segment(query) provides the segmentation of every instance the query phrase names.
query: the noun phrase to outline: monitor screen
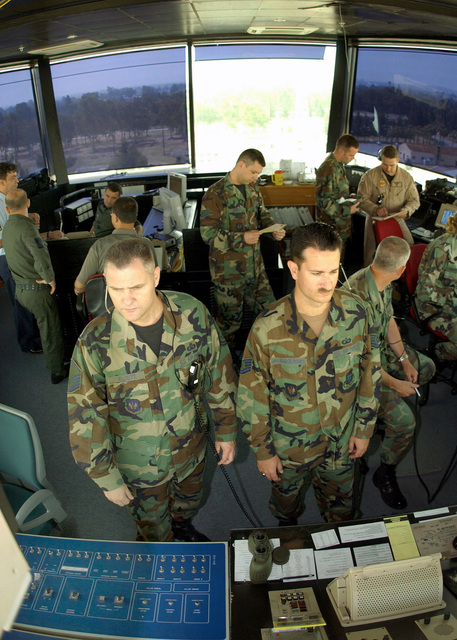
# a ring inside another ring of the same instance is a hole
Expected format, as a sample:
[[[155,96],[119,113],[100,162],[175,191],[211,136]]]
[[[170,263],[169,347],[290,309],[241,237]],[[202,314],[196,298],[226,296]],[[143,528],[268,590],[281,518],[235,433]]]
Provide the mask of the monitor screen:
[[[446,228],[448,220],[455,215],[457,211],[457,206],[454,204],[443,203],[441,206],[435,222],[435,227],[440,228]]]
[[[183,207],[187,199],[187,179],[186,175],[177,173],[169,173],[167,177],[167,189],[176,193],[180,196],[181,200],[181,204]]]
[[[180,196],[176,193],[166,188],[162,187],[159,192],[163,214],[164,226],[163,228],[165,233],[169,234],[176,229],[181,232],[186,226],[185,218],[182,207]]]

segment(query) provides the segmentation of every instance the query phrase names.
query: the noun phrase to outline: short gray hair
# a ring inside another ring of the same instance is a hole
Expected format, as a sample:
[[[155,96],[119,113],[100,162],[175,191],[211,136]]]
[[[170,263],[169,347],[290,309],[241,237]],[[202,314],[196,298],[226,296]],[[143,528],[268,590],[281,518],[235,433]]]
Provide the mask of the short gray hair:
[[[406,265],[410,255],[411,250],[409,244],[402,238],[394,236],[389,236],[381,241],[377,248],[373,262],[373,266],[384,272],[391,273]]]
[[[139,259],[142,263],[145,269],[152,275],[157,264],[152,244],[147,238],[135,238],[131,237],[123,240],[112,245],[105,256],[104,265],[104,271],[109,263],[118,269],[123,269],[129,266],[135,259]]]

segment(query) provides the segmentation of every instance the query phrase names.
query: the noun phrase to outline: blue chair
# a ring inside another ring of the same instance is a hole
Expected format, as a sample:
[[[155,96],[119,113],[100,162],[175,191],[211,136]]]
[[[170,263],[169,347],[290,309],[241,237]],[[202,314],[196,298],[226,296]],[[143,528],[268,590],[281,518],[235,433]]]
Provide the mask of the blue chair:
[[[42,449],[38,433],[33,420],[29,414],[4,405],[0,403],[0,474],[3,488],[14,512],[18,526],[20,532],[32,534],[48,535],[56,524],[61,523],[66,517],[66,513],[61,504],[54,494],[52,488],[47,479]]]

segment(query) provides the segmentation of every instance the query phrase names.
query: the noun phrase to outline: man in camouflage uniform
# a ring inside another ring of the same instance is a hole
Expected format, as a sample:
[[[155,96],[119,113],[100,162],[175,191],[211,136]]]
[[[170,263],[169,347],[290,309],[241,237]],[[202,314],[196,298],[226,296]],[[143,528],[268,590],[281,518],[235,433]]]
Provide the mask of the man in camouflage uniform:
[[[422,320],[435,315],[428,324],[434,330],[438,331],[447,337],[449,341],[438,343],[435,348],[435,353],[442,360],[457,360],[457,215],[453,215],[448,221],[445,234],[437,238],[430,243],[424,253],[418,271],[418,283],[415,291],[419,314]]]
[[[296,286],[291,294],[275,302],[256,319],[248,338],[241,365],[237,404],[237,411],[256,458],[259,471],[272,483],[270,509],[281,525],[294,524],[304,509],[301,498],[302,491],[312,482],[321,514],[328,521],[350,520],[352,509],[353,459],[363,456],[374,430],[381,388],[379,352],[369,326],[366,312],[361,300],[345,290],[335,290],[339,268],[341,240],[333,228],[320,222],[294,229],[291,241],[291,258],[288,265]]]
[[[47,367],[51,373],[51,383],[58,384],[68,376],[68,368],[64,364],[64,347],[63,334],[57,305],[53,295],[56,289],[55,276],[46,244],[28,214],[29,201],[26,192],[20,188],[9,192],[6,198],[6,207],[10,216],[3,229],[3,244],[7,261],[16,286],[16,297],[19,303],[36,318]]]
[[[341,259],[343,263],[346,242],[351,236],[351,216],[359,209],[359,203],[348,204],[338,203],[342,199],[349,198],[349,185],[344,166],[353,160],[359,148],[359,144],[355,137],[349,134],[343,134],[337,141],[334,151],[327,156],[316,172],[316,185],[315,189],[316,205],[316,219],[334,226],[343,241],[343,246]]]
[[[209,246],[209,266],[212,280],[214,284],[218,311],[216,320],[233,353],[235,349],[235,334],[241,325],[244,303],[250,307],[256,315],[267,305],[275,300],[265,269],[260,248],[260,229],[269,227],[274,221],[265,208],[256,181],[266,163],[260,151],[253,149],[247,149],[240,155],[234,168],[223,178],[210,187],[203,198],[200,217],[202,238]],[[281,240],[286,232],[282,229],[272,233],[275,240]]]
[[[228,348],[221,340],[214,321],[200,302],[185,293],[156,291],[161,269],[155,266],[152,248],[140,238],[130,238],[113,245],[106,256],[105,273],[108,290],[114,305],[113,311],[95,318],[81,334],[73,354],[68,391],[70,438],[74,458],[104,492],[106,497],[119,506],[127,506],[137,526],[139,539],[155,541],[201,541],[209,540],[192,526],[191,519],[198,509],[201,498],[207,437],[196,413],[197,405],[204,419],[203,394],[213,415],[216,449],[220,454],[220,464],[229,464],[234,458],[237,424],[234,407],[236,389],[234,372]],[[191,383],[191,369],[197,369],[193,378],[199,382]]]
[[[370,324],[375,329],[381,352],[382,393],[378,417],[385,425],[385,432],[380,455],[381,463],[373,477],[374,485],[379,488],[383,501],[389,506],[396,509],[405,509],[407,502],[398,485],[396,477],[396,466],[403,458],[412,440],[415,427],[414,414],[403,398],[415,395],[419,386],[428,383],[435,373],[435,367],[431,359],[410,348],[402,339],[396,322],[393,316],[392,299],[392,282],[398,279],[404,271],[410,254],[409,244],[403,239],[396,237],[387,237],[379,244],[372,264],[351,276],[346,287],[359,296],[366,305]]]

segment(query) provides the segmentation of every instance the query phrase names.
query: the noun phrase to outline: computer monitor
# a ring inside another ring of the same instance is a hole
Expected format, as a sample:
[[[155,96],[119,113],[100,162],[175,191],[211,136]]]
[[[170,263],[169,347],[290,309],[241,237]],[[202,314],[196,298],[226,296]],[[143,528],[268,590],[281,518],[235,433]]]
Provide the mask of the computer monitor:
[[[440,228],[446,228],[449,218],[453,217],[457,212],[457,206],[454,204],[442,203],[435,222],[435,227]]]
[[[164,233],[169,234],[176,229],[182,232],[186,225],[185,218],[182,207],[180,195],[162,186],[159,190],[160,199],[163,211]]]
[[[186,175],[177,173],[170,172],[167,177],[167,189],[176,193],[180,196],[181,200],[181,204],[183,207],[187,199],[187,179]]]
[[[356,193],[358,188],[359,183],[362,176],[369,168],[357,165],[346,165],[345,170],[349,185],[349,193]]]

